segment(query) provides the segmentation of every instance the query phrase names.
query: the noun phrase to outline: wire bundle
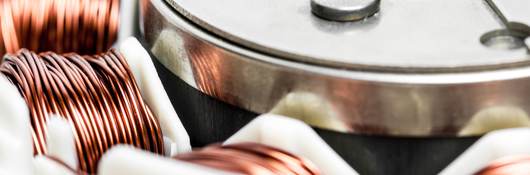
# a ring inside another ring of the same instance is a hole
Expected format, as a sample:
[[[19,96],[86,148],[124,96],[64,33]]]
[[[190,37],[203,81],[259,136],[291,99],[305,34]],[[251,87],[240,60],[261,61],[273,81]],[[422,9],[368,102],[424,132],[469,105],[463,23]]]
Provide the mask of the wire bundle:
[[[475,174],[478,175],[517,175],[530,174],[530,156],[510,156],[512,157],[508,157],[502,158],[493,162],[489,165]]]
[[[11,82],[17,86],[29,107],[33,132],[35,154],[46,154],[46,121],[51,114],[58,114],[67,119],[71,125],[75,136],[76,146],[81,170],[91,173],[96,171],[97,162],[103,153],[113,145],[122,143],[131,145],[163,155],[163,138],[158,122],[142,99],[132,73],[123,57],[117,52],[113,50],[103,54],[91,56],[82,56],[75,54],[60,55],[50,52],[42,53],[38,55],[23,48],[17,55],[6,54],[0,70]]]
[[[185,154],[177,155],[175,159],[202,165],[222,170],[251,175],[275,175],[279,174],[286,175],[316,175],[320,174],[317,168],[311,162],[282,150],[256,143],[237,143],[239,144],[221,145],[212,145],[200,150]]]
[[[112,43],[116,40],[119,21],[119,0],[0,0],[0,54],[10,53],[14,53],[21,48],[27,48],[33,51],[41,52],[46,51],[54,51],[58,53],[75,52],[82,54],[99,53],[103,52],[111,47]]]

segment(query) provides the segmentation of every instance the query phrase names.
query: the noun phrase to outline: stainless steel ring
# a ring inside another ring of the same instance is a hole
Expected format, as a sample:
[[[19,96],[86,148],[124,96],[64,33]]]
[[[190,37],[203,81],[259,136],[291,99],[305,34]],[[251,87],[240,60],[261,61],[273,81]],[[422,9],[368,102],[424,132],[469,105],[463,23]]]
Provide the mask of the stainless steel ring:
[[[141,28],[149,49],[163,65],[190,85],[204,93],[223,101],[257,113],[264,113],[277,110],[285,106],[319,114],[319,115],[297,113],[292,117],[296,117],[311,125],[340,132],[400,136],[464,136],[482,134],[484,122],[492,121],[499,116],[506,117],[499,120],[527,120],[530,109],[530,68],[527,60],[499,66],[488,66],[477,69],[453,70],[429,72],[421,71],[417,72],[352,69],[346,69],[285,58],[275,54],[253,49],[203,28],[186,18],[186,14],[179,14],[163,0],[142,1]],[[167,0],[170,4],[175,1]]]

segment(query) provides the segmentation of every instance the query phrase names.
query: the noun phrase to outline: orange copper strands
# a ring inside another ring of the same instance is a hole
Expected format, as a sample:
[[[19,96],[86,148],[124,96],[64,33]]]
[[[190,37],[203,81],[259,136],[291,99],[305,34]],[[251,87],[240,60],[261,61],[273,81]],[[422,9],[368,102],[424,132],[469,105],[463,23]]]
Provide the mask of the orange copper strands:
[[[227,171],[244,174],[255,175],[275,175],[279,174],[286,175],[316,175],[320,174],[319,170],[309,161],[282,150],[264,145],[255,143],[237,143],[239,144],[221,145],[212,145],[200,150],[185,154],[177,155],[175,159],[189,162]]]
[[[24,47],[37,52],[52,51],[59,53],[76,52],[82,54],[100,53],[110,48],[117,36],[119,21],[119,0],[0,0],[0,54],[13,53]]]
[[[475,174],[478,175],[525,175],[530,174],[530,156],[511,156],[509,157],[505,157],[497,160],[493,162]]]
[[[82,56],[72,53],[61,55],[51,52],[42,53],[38,55],[23,48],[15,55],[8,54],[4,57],[4,61],[0,67],[0,72],[16,85],[29,107],[33,132],[35,154],[46,154],[46,122],[51,115],[57,114],[67,119],[71,125],[75,136],[76,146],[81,170],[90,173],[96,172],[97,162],[104,152],[114,145],[119,144],[128,144],[163,155],[163,137],[158,121],[144,102],[132,74],[126,61],[117,51],[113,50],[102,54],[91,56]]]

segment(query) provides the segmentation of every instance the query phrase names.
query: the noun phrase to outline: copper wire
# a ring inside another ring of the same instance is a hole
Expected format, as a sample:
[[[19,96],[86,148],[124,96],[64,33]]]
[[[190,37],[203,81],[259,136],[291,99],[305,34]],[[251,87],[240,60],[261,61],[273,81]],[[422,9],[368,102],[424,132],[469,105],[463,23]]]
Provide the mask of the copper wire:
[[[119,21],[119,0],[0,0],[0,54],[10,53],[14,53],[22,48],[28,48],[33,51],[41,52],[48,51],[53,51],[59,53],[75,52],[82,54],[100,53],[110,48],[117,36]]]
[[[255,175],[275,175],[279,174],[286,175],[316,175],[320,174],[319,170],[310,161],[279,149],[264,145],[255,143],[237,143],[239,144],[221,145],[212,145],[200,150],[185,154],[177,155],[175,159],[189,162],[227,171],[244,174]]]
[[[475,174],[478,175],[526,175],[530,174],[530,156],[511,156],[509,157],[505,157],[495,161],[490,164]]]
[[[127,63],[121,55],[114,50],[102,54],[91,56],[82,56],[72,53],[61,55],[51,52],[42,53],[38,55],[23,48],[15,55],[8,54],[4,57],[4,61],[0,67],[0,72],[4,74],[11,82],[17,86],[29,107],[33,132],[35,154],[46,154],[46,122],[51,114],[58,114],[68,120],[76,137],[75,142],[81,170],[92,173],[96,170],[97,162],[104,152],[113,145],[120,144],[128,144],[163,155],[163,137],[157,120],[143,100]]]

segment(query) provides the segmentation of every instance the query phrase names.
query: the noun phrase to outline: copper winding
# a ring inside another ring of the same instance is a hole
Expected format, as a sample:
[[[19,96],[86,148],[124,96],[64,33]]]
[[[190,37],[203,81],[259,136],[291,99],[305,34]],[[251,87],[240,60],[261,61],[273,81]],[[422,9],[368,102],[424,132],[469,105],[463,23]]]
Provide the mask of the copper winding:
[[[158,122],[142,99],[139,90],[127,63],[121,55],[113,49],[107,53],[91,56],[81,56],[73,53],[61,55],[51,52],[42,53],[38,55],[23,48],[15,55],[8,54],[4,57],[4,61],[0,67],[0,71],[17,87],[28,105],[30,112],[33,135],[35,154],[46,154],[46,122],[52,114],[58,114],[68,120],[72,127],[75,136],[76,146],[81,170],[92,173],[96,170],[97,162],[104,152],[114,145],[119,144],[127,144],[163,155],[163,137]]]
[[[509,157],[505,157],[497,160],[493,162],[475,174],[478,175],[525,175],[530,174],[530,156],[511,156]]]
[[[46,51],[53,51],[59,53],[76,52],[81,54],[100,53],[110,48],[117,36],[119,21],[119,0],[0,0],[0,54],[10,53],[14,53],[22,48],[27,48],[33,51],[41,52]]]
[[[319,170],[309,161],[282,150],[264,145],[255,143],[237,143],[239,144],[219,145],[212,145],[200,150],[185,154],[177,155],[175,159],[189,162],[227,171],[244,174],[255,175],[275,175],[279,174],[286,175],[316,175],[320,174]]]

